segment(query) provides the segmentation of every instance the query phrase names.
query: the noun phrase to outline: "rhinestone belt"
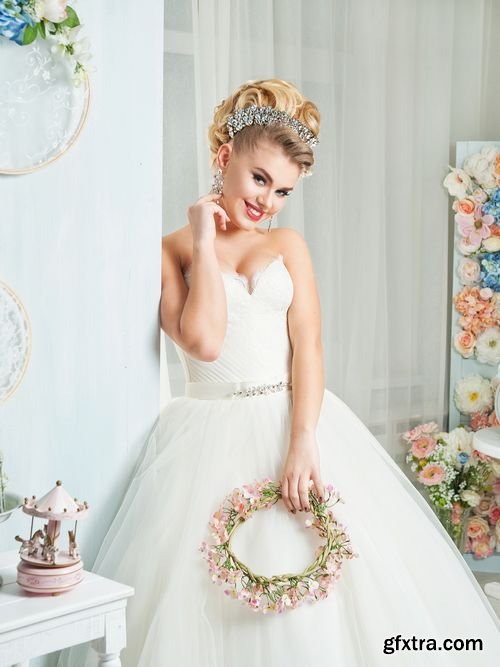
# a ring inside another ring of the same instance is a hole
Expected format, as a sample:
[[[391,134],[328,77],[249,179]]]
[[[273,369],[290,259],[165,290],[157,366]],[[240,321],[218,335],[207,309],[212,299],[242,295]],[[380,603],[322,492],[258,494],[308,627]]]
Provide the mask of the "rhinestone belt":
[[[271,394],[291,389],[292,384],[287,379],[272,383],[264,383],[258,384],[252,381],[230,382],[186,382],[185,387],[185,396],[203,399],[230,399],[243,398]]]
[[[247,388],[235,391],[231,396],[235,398],[252,396],[273,393],[284,390],[291,387],[291,383],[281,381],[281,382],[273,384],[268,384],[254,385]]]

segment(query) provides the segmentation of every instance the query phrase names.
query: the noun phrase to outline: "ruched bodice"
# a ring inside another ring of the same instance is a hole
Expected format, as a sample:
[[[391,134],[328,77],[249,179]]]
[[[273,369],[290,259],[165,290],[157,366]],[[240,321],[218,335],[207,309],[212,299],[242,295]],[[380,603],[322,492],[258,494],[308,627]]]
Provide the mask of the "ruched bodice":
[[[284,256],[280,255],[251,277],[250,286],[245,276],[232,272],[221,272],[226,292],[228,317],[226,334],[220,356],[210,363],[191,358],[179,345],[174,344],[184,369],[186,382],[271,381],[291,377],[291,348],[288,333],[287,312],[293,297],[293,282],[283,260]],[[186,282],[189,286],[190,272],[188,268],[184,273]]]

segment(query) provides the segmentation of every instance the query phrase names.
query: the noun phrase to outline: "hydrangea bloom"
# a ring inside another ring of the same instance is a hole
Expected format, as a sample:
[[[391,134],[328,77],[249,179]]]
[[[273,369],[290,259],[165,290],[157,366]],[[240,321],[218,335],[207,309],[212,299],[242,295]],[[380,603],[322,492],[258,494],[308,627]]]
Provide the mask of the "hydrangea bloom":
[[[25,29],[29,25],[34,26],[35,22],[33,17],[29,11],[29,4],[28,0],[0,0],[0,35],[15,42],[22,46]]]

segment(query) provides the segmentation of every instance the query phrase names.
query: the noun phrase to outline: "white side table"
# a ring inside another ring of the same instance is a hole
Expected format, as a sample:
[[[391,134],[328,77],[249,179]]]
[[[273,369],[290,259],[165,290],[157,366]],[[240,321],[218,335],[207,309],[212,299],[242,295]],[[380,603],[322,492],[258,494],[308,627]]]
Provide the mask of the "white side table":
[[[126,599],[134,594],[135,589],[84,570],[84,578],[75,589],[55,596],[44,596],[27,593],[16,584],[16,567],[19,560],[18,550],[0,553],[0,667],[27,667],[31,658],[89,641],[99,656],[99,666],[120,667],[120,652],[126,645]]]

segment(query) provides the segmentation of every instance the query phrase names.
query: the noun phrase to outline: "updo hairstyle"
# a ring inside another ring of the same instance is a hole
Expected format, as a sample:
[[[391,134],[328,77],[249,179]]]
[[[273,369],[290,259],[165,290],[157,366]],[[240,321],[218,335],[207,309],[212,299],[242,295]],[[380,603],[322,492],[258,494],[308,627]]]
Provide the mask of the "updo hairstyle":
[[[229,97],[215,107],[213,121],[208,130],[210,153],[210,166],[215,167],[217,153],[220,146],[231,141],[235,152],[239,154],[249,151],[253,151],[262,140],[270,141],[280,146],[286,155],[299,165],[302,175],[309,175],[314,162],[312,147],[305,143],[291,128],[277,124],[273,124],[265,126],[256,124],[243,128],[231,139],[226,124],[228,116],[238,109],[245,108],[251,105],[270,106],[279,111],[283,111],[298,120],[318,136],[320,124],[320,112],[314,103],[306,99],[293,84],[279,79],[251,80],[243,84]]]

